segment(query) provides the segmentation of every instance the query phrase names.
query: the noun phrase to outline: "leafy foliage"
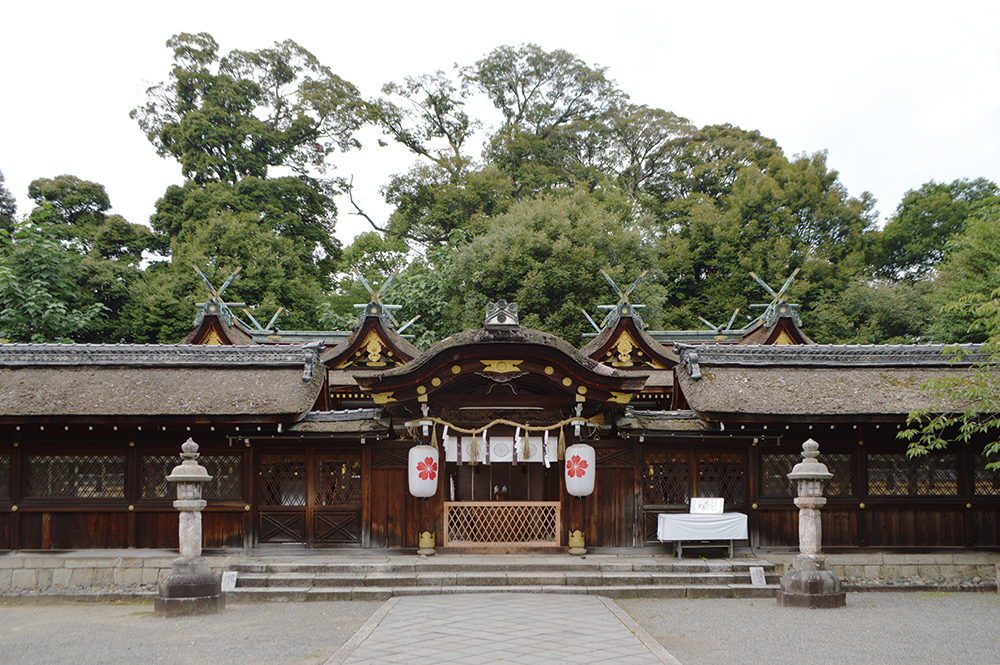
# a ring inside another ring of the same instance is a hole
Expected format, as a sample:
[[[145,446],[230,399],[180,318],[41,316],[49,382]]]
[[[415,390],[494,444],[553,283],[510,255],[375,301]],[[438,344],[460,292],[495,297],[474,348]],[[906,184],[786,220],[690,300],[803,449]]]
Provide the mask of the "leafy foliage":
[[[9,232],[13,230],[16,212],[16,201],[12,193],[4,185],[5,179],[2,172],[0,172],[0,230]]]
[[[1000,188],[989,180],[979,178],[974,180],[960,179],[948,184],[931,181],[916,189],[907,192],[890,220],[881,232],[877,272],[884,277],[896,279],[921,277],[934,269],[944,258],[948,240],[963,229],[966,221],[979,207],[997,204],[1000,200]]]
[[[166,245],[145,226],[130,223],[119,215],[109,214],[111,201],[103,185],[68,175],[62,175],[52,179],[40,178],[29,183],[28,194],[38,204],[30,216],[31,220],[43,225],[65,244],[68,251],[80,252],[81,258],[79,268],[74,275],[80,308],[100,303],[106,315],[92,320],[88,330],[78,332],[74,338],[82,342],[130,341],[132,333],[121,313],[125,311],[132,296],[132,289],[142,277],[141,267],[144,256],[151,252],[161,251]]]
[[[105,308],[100,302],[81,305],[78,284],[82,267],[80,254],[58,240],[52,226],[36,221],[26,220],[16,223],[12,232],[0,230],[0,338],[15,342],[61,342],[72,341],[89,330]]]
[[[172,155],[180,162],[185,176],[200,184],[214,179],[232,184],[247,176],[266,178],[270,167],[285,166],[302,175],[315,168],[322,173],[330,166],[326,160],[333,151],[359,147],[353,133],[362,125],[368,111],[355,87],[334,74],[305,49],[290,39],[258,51],[234,51],[220,58],[216,41],[207,33],[173,35],[166,45],[173,50],[175,63],[169,80],[147,89],[147,103],[130,113],[162,156]]]
[[[640,227],[614,211],[614,207],[583,189],[562,195],[550,195],[516,203],[507,213],[495,219],[489,230],[456,250],[446,277],[448,308],[445,318],[450,324],[448,332],[481,326],[486,304],[503,298],[520,304],[522,326],[541,329],[576,343],[590,327],[579,310],[609,300],[609,289],[599,270],[605,269],[621,282],[653,264],[652,248]],[[638,297],[652,298],[659,304],[655,291],[648,289]]]
[[[986,340],[979,352],[986,355],[986,359],[976,363],[966,372],[928,381],[923,388],[946,404],[955,405],[949,409],[923,409],[910,413],[907,419],[908,428],[900,432],[900,437],[910,441],[906,452],[911,456],[925,455],[931,451],[945,448],[953,441],[969,443],[984,440],[984,453],[987,457],[1000,455],[1000,338],[1000,287],[987,297],[977,294],[968,296],[950,305],[949,309],[967,310],[974,318],[974,327],[984,332]],[[955,361],[960,361],[967,352],[961,347],[955,347],[951,350]],[[987,468],[1000,468],[1000,461],[994,461]]]

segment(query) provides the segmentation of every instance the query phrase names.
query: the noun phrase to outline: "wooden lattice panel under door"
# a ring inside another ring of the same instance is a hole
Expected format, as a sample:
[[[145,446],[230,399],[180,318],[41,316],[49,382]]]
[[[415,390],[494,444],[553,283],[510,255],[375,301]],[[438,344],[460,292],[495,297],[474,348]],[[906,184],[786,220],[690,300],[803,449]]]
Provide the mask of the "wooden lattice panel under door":
[[[502,547],[514,545],[547,545],[558,546],[561,533],[561,521],[560,506],[558,502],[445,502],[444,547],[455,545],[489,547]]]

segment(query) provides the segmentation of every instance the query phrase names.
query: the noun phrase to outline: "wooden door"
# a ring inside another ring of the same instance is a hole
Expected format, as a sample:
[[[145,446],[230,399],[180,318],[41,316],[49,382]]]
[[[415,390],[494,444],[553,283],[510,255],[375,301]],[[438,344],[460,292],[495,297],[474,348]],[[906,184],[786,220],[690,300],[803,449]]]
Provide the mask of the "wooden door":
[[[298,450],[262,451],[257,460],[257,477],[256,498],[258,543],[301,543],[308,546],[359,545],[361,540],[361,520],[362,468],[360,451],[348,449],[311,448]]]

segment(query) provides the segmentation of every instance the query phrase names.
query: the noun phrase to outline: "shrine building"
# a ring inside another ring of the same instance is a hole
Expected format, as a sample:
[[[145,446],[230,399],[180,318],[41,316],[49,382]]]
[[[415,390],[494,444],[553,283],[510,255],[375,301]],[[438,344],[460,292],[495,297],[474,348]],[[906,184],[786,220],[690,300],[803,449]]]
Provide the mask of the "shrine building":
[[[789,551],[798,545],[794,484],[786,478],[808,437],[820,443],[821,460],[832,473],[822,517],[825,551],[1000,550],[1000,473],[987,470],[981,444],[960,445],[912,459],[897,434],[917,407],[947,410],[920,388],[927,379],[958,374],[985,358],[970,346],[958,362],[940,346],[839,346],[815,344],[803,333],[796,309],[785,301],[782,289],[749,326],[698,331],[648,331],[626,291],[583,349],[545,332],[520,327],[516,303],[491,304],[481,328],[452,335],[423,352],[411,345],[375,292],[351,332],[290,332],[242,323],[218,297],[203,305],[191,335],[180,345],[0,344],[0,551],[177,547],[177,514],[167,476],[176,463],[180,444],[193,437],[212,479],[205,487],[204,546],[210,549],[417,548],[422,534],[433,534],[438,551],[565,552],[571,532],[581,531],[588,548],[637,550],[657,547],[657,515],[687,512],[692,497],[723,497],[726,511],[747,514],[753,552]],[[579,444],[592,448],[593,492],[575,497],[568,484],[566,448]],[[415,445],[431,447],[430,463],[415,471],[408,456]],[[429,496],[414,496],[410,473],[423,473]]]

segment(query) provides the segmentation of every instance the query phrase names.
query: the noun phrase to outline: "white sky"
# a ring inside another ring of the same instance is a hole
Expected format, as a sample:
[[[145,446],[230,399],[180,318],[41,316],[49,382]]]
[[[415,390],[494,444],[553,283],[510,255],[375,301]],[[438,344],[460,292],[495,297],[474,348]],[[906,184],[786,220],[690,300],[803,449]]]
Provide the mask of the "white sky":
[[[672,111],[700,126],[727,122],[775,138],[788,155],[825,150],[851,195],[873,192],[883,217],[892,213],[905,191],[931,180],[949,182],[959,177],[1000,179],[1000,4],[996,0],[883,2],[691,2],[636,0],[621,2],[516,0],[494,3],[439,1],[231,2],[176,0],[160,3],[55,0],[48,2],[9,2],[0,15],[0,167],[23,215],[31,209],[26,186],[35,178],[70,174],[105,185],[116,212],[133,222],[146,222],[167,185],[182,182],[178,163],[159,158],[127,113],[143,101],[146,86],[167,79],[172,60],[164,42],[174,33],[207,31],[215,37],[223,54],[234,48],[254,50],[291,37],[371,98],[386,81],[472,63],[497,46],[535,42],[547,50],[563,47],[590,64],[606,66],[632,101]],[[378,190],[391,173],[403,171],[412,160],[401,148],[379,149],[370,135],[363,151],[338,158],[339,174],[355,178],[356,196],[372,214],[386,215]],[[337,235],[345,242],[367,226],[342,203]]]

